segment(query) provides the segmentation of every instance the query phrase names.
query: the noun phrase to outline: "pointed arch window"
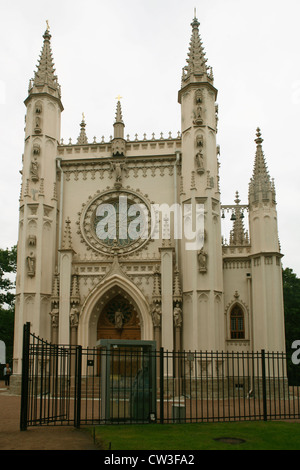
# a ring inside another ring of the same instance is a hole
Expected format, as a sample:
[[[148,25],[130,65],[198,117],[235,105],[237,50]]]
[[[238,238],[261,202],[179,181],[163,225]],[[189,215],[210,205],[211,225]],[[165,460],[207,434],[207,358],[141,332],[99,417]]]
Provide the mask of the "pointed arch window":
[[[231,339],[244,339],[245,337],[245,322],[243,309],[237,304],[236,303],[231,310],[230,317],[230,329]]]

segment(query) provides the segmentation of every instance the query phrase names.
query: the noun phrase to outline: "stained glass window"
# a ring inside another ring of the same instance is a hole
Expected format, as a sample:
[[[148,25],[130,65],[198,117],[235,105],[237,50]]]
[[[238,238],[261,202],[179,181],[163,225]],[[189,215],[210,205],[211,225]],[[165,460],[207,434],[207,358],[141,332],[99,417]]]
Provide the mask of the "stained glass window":
[[[232,308],[230,316],[230,321],[231,339],[244,339],[245,337],[244,315],[242,308],[238,305],[236,305]]]

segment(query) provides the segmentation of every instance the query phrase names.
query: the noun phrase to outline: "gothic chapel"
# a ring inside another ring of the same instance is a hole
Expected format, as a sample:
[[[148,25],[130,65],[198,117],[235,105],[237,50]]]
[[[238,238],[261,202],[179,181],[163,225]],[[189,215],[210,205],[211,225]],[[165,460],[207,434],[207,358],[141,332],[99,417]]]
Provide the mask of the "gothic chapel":
[[[54,343],[81,345],[85,348],[95,346],[100,339],[156,340],[157,349],[174,350],[256,351],[263,348],[272,351],[285,351],[281,258],[278,236],[275,188],[269,175],[262,147],[263,139],[260,130],[255,131],[256,151],[247,204],[242,205],[237,192],[233,205],[221,205],[219,174],[219,147],[216,142],[218,118],[217,92],[211,67],[206,65],[207,61],[199,32],[199,21],[194,17],[186,67],[184,66],[178,100],[181,110],[181,132],[175,137],[163,135],[131,139],[125,135],[121,104],[118,99],[112,135],[109,141],[87,140],[85,117],[83,115],[77,142],[64,143],[60,134],[63,108],[61,90],[55,71],[51,48],[49,27],[44,33],[42,50],[34,77],[30,82],[26,101],[26,123],[19,214],[19,223],[14,352],[14,374],[21,374],[23,323],[30,322],[33,333]],[[204,225],[202,249],[189,249],[185,235],[175,238],[175,228],[162,211],[151,208],[151,207],[191,207],[191,214],[182,211],[184,222],[201,206]],[[145,224],[152,227],[153,217],[158,217],[159,231],[148,231],[148,236],[132,237],[127,229],[134,220],[135,205],[141,205],[147,213]],[[100,236],[99,227],[104,214],[99,210],[107,205],[114,208],[116,228],[107,221],[107,237]],[[230,217],[233,222],[229,240],[225,241],[221,234],[222,217]],[[124,200],[127,206],[126,217],[120,206]],[[244,227],[247,216],[249,232]],[[120,232],[125,230],[126,236],[120,237]]]

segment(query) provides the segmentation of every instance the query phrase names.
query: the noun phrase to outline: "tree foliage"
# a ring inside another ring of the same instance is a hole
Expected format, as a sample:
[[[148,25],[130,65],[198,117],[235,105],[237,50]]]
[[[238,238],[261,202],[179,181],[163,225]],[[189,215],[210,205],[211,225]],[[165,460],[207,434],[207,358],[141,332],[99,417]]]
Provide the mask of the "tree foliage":
[[[16,245],[10,249],[0,249],[0,340],[4,341],[6,348],[6,359],[11,365],[13,354],[14,319],[14,304],[15,294],[14,290],[15,286],[14,275],[16,273],[17,251]]]
[[[14,300],[14,294],[12,291],[15,285],[11,278],[7,277],[7,274],[11,274],[16,272],[17,249],[15,245],[11,250],[7,249],[6,250],[0,249],[0,306],[1,310],[6,304],[10,309],[12,307]]]
[[[287,350],[290,350],[292,343],[296,340],[300,340],[300,280],[290,267],[283,270],[283,294],[284,300],[285,322],[285,328],[286,342]]]

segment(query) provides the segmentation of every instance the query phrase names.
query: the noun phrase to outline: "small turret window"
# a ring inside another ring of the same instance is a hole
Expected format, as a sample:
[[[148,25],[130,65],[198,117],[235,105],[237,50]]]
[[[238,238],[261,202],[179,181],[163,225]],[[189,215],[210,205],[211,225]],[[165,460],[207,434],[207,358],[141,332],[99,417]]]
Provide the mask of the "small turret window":
[[[230,318],[230,325],[231,339],[244,339],[245,337],[245,330],[244,313],[242,309],[239,305],[234,305],[231,311]]]

